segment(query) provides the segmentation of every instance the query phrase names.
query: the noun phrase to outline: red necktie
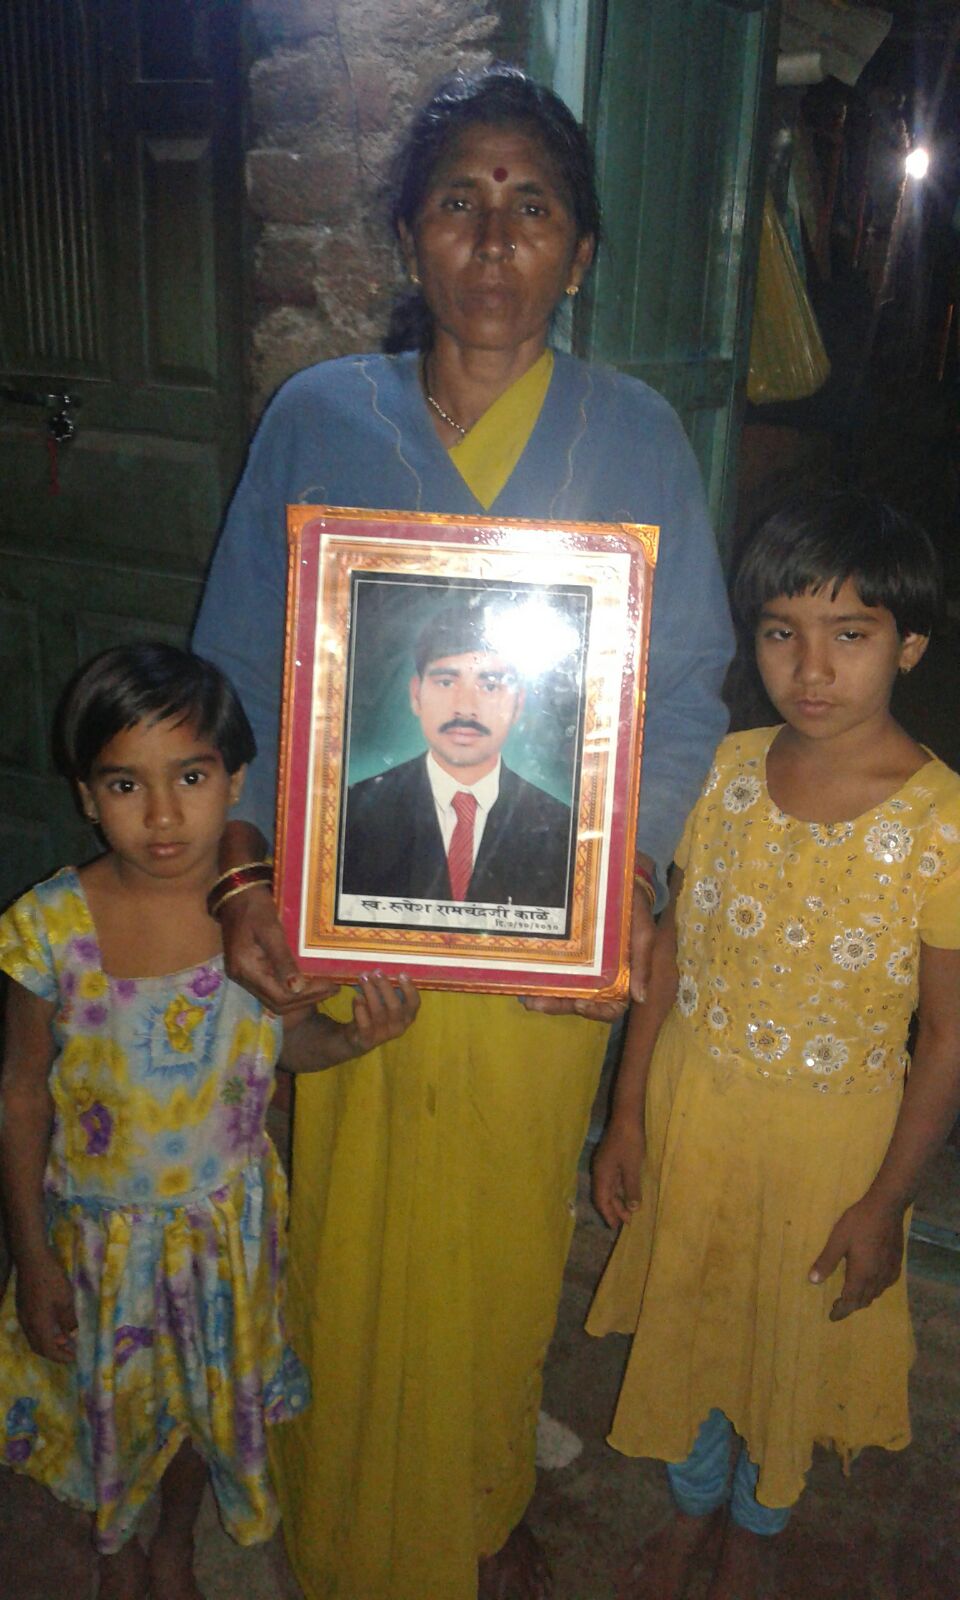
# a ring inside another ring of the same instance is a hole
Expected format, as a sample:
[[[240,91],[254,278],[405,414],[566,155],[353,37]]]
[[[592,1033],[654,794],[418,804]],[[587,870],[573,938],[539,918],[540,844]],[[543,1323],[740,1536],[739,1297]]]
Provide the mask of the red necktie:
[[[478,802],[473,794],[459,790],[451,799],[457,818],[448,850],[448,867],[451,889],[451,898],[456,901],[464,900],[471,879],[473,867],[474,826]]]

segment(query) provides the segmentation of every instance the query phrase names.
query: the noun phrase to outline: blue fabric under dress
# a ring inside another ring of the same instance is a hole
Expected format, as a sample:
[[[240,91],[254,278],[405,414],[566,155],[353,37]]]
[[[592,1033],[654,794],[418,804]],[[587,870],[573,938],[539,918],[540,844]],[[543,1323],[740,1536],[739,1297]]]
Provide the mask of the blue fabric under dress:
[[[110,978],[103,970],[93,922],[77,872],[67,867],[28,893],[0,918],[0,970],[56,1007],[52,1023],[57,1050],[49,1081],[56,1113],[45,1180],[50,1242],[73,1287],[78,1324],[75,1363],[62,1366],[33,1354],[16,1318],[14,1279],[0,1307],[0,1449],[4,1463],[43,1482],[63,1500],[96,1513],[96,1543],[106,1553],[121,1547],[181,1443],[189,1438],[206,1459],[224,1526],[243,1545],[269,1537],[278,1517],[267,1465],[265,1424],[285,1420],[302,1410],[310,1397],[306,1374],[283,1336],[281,1292],[286,1216],[286,1183],[264,1125],[279,1046],[279,1027],[246,992],[224,977],[221,958],[172,975],[136,980]]]

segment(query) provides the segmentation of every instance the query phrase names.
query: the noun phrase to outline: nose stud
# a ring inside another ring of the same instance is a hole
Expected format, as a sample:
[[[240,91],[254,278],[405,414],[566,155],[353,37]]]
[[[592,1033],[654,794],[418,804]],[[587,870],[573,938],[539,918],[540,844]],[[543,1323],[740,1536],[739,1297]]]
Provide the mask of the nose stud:
[[[504,239],[502,228],[497,230],[496,236],[491,236],[485,227],[480,230],[475,247],[478,255],[485,259],[513,259],[517,249],[515,241]]]

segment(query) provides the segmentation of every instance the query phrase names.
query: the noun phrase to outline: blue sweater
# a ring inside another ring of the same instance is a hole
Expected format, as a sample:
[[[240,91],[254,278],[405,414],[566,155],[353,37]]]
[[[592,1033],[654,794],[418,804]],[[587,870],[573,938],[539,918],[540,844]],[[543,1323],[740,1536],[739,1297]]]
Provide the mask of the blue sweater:
[[[286,504],[313,503],[451,514],[658,524],[661,530],[654,589],[638,847],[655,859],[661,880],[728,719],[719,692],[733,642],[725,591],[695,458],[674,412],[660,396],[638,380],[558,353],[544,406],[523,455],[488,513],[478,504],[439,440],[419,387],[417,355],[345,357],[306,369],[282,386],[261,422],[216,550],[194,634],[194,650],[217,663],[234,682],[252,723],[259,749],[236,814],[256,823],[269,839],[273,830],[286,585]]]

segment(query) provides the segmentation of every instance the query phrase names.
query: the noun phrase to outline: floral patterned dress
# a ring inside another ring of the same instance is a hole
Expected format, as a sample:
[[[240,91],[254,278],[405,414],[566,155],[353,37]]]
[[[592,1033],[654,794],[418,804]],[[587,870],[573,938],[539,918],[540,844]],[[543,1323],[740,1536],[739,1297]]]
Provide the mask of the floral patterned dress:
[[[75,1363],[66,1367],[33,1354],[17,1322],[12,1281],[0,1307],[0,1452],[5,1463],[40,1480],[64,1501],[95,1512],[97,1545],[113,1552],[132,1534],[138,1514],[183,1440],[190,1439],[206,1459],[224,1526],[243,1545],[266,1538],[278,1521],[266,1460],[265,1424],[288,1419],[309,1400],[305,1372],[284,1339],[280,1296],[286,1213],[286,1184],[264,1126],[279,1045],[279,1028],[247,993],[224,977],[221,959],[165,977],[121,981],[105,975],[90,913],[77,873],[68,867],[27,894],[0,918],[0,970],[56,1007],[52,1023],[57,1051],[49,1080],[55,1112],[45,1185],[51,1243],[73,1286],[78,1326]]]
[[[766,787],[766,755],[777,729],[760,729],[726,738],[676,856],[686,876],[678,905],[679,994],[655,1048],[646,1103],[647,1158],[640,1209],[618,1239],[588,1319],[589,1332],[635,1334],[609,1442],[626,1454],[685,1460],[702,1420],[715,1405],[727,1413],[760,1468],[758,1498],[764,1506],[789,1506],[799,1497],[815,1443],[834,1445],[845,1462],[867,1444],[899,1449],[910,1440],[906,1379],[913,1353],[904,1277],[865,1310],[832,1324],[828,1313],[841,1288],[843,1265],[820,1287],[807,1278],[839,1215],[869,1188],[886,1150],[900,1106],[907,1059],[904,1045],[917,998],[919,945],[960,948],[960,778],[933,758],[874,812],[831,825],[797,821],[774,806]]]

